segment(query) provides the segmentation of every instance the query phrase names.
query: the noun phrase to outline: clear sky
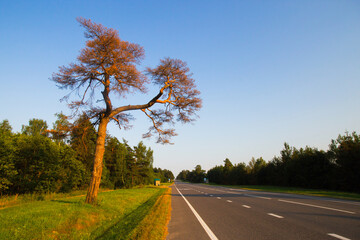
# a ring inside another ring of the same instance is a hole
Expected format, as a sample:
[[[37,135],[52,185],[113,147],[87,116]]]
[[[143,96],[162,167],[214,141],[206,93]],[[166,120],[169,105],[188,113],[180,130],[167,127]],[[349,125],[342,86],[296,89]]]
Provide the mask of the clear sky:
[[[360,133],[360,1],[317,0],[285,1],[272,0],[256,1],[252,0],[244,1],[179,0],[135,1],[106,0],[98,1],[14,1],[0,1],[0,120],[9,119],[14,131],[21,131],[21,124],[27,124],[30,118],[45,119],[50,127],[55,120],[55,112],[70,113],[65,103],[58,100],[68,92],[59,89],[49,79],[59,66],[68,64],[75,60],[85,42],[83,30],[75,19],[81,16],[118,30],[122,39],[142,45],[147,55],[141,67],[155,67],[162,57],[178,58],[187,62],[203,98],[203,107],[196,122],[189,125],[178,124],[176,128],[179,135],[173,139],[174,145],[158,145],[154,139],[143,142],[154,150],[155,166],[172,170],[176,174],[183,169],[193,169],[198,163],[206,170],[222,163],[226,157],[234,163],[247,162],[253,157],[262,157],[267,161],[278,155],[285,141],[298,148],[308,146],[327,150],[330,141],[346,131]],[[150,124],[143,114],[135,114],[136,119],[131,130],[124,132],[114,125],[109,126],[109,133],[119,139],[126,138],[132,146],[138,143]],[[150,94],[145,96],[134,95],[127,99],[121,99],[122,104],[138,104],[148,101],[159,89],[151,88]]]

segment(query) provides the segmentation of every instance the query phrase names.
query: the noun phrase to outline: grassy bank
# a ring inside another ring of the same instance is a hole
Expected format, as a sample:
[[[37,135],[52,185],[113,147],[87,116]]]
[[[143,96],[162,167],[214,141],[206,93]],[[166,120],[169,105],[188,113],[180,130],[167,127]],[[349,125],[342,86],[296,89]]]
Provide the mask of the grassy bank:
[[[222,185],[220,186],[225,186],[227,187],[245,189],[249,190],[264,191],[272,192],[285,193],[297,194],[313,196],[329,197],[334,198],[350,200],[360,201],[360,194],[356,193],[344,192],[333,191],[325,190],[307,189],[291,187],[268,186],[258,185]],[[213,185],[217,185],[215,184],[210,184]]]
[[[146,240],[150,239],[155,240],[165,239],[166,235],[168,234],[167,230],[167,226],[171,216],[171,188],[167,188],[163,195],[160,196],[149,213],[133,232],[130,239]]]
[[[168,188],[152,187],[145,187],[134,189],[124,189],[99,193],[98,197],[99,205],[95,206],[84,204],[84,200],[85,196],[68,196],[61,198],[54,196],[50,199],[46,199],[46,195],[42,201],[32,201],[15,206],[4,208],[0,210],[0,239],[131,239],[135,235],[141,237],[144,227],[140,227],[147,217],[158,213],[155,209],[166,196],[164,195]],[[160,237],[155,239],[163,239],[165,229]]]

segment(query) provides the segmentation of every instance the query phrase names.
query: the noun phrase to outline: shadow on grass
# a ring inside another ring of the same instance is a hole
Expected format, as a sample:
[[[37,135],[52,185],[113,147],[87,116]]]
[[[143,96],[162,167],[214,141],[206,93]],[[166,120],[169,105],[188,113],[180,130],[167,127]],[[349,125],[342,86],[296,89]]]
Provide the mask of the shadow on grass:
[[[53,202],[63,203],[74,204],[78,204],[79,202],[67,200],[50,200]]]
[[[131,233],[146,216],[149,212],[155,203],[158,198],[162,193],[162,191],[158,191],[160,192],[156,194],[149,199],[148,200],[133,211],[117,221],[115,224],[106,229],[105,230],[100,236],[95,236],[95,239],[128,239],[128,238]]]

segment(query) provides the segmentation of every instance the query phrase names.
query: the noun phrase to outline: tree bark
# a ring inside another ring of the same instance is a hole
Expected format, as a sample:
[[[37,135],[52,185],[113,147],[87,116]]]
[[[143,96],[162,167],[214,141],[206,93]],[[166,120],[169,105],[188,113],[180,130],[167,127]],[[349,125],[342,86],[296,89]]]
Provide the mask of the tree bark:
[[[85,202],[91,204],[96,204],[97,196],[101,180],[102,171],[103,167],[103,157],[105,150],[105,142],[107,125],[109,122],[109,117],[105,117],[100,120],[100,124],[99,124],[96,142],[96,147],[93,168],[91,180],[88,190]]]

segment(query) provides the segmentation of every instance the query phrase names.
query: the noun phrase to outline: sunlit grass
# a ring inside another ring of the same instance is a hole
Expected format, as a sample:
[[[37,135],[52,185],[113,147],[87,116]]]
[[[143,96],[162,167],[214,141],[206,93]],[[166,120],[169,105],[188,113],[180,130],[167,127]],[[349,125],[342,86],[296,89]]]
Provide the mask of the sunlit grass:
[[[154,206],[150,212],[139,225],[131,235],[131,239],[146,240],[150,239],[153,240],[160,240],[165,239],[167,233],[167,226],[171,216],[171,188],[166,188],[166,192],[158,198]]]
[[[25,204],[36,201],[42,201],[58,199],[62,198],[78,196],[86,194],[86,190],[77,190],[79,191],[75,191],[67,193],[47,193],[42,194],[38,193],[28,194],[24,194],[8,195],[10,196],[5,195],[0,197],[0,209],[19,205],[24,204]],[[107,190],[100,190],[100,192],[105,191],[109,191]]]
[[[167,188],[145,187],[143,188],[129,189],[125,189],[100,193],[98,197],[99,206],[95,206],[89,205],[84,203],[85,196],[80,196],[59,198],[55,198],[51,200],[33,201],[15,206],[1,209],[0,212],[0,239],[103,239],[130,239],[129,237],[140,223],[152,209],[157,200],[164,192]]]

